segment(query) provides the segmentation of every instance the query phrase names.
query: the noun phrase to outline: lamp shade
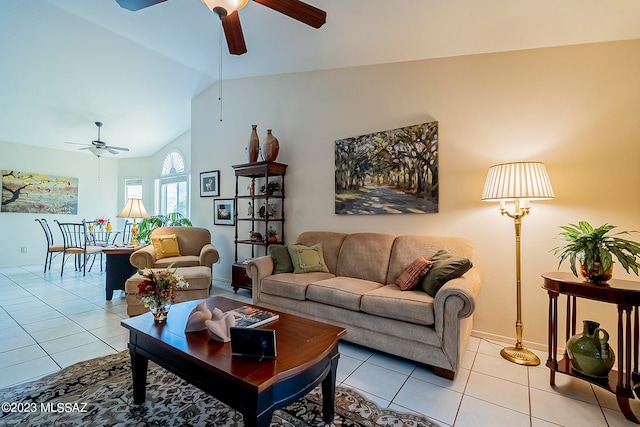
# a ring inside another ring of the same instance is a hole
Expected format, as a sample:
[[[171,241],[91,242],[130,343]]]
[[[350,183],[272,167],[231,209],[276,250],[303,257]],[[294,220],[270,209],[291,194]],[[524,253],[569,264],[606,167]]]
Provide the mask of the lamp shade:
[[[248,0],[201,0],[212,12],[216,12],[216,9],[222,9],[226,12],[224,16],[228,15],[242,8],[247,4]]]
[[[549,200],[554,198],[554,193],[543,162],[516,162],[495,165],[490,167],[487,176],[482,196],[482,201],[506,201],[520,199]]]
[[[146,210],[143,204],[142,199],[129,198],[126,203],[124,207],[121,211],[116,217],[131,218],[149,218],[149,215]]]

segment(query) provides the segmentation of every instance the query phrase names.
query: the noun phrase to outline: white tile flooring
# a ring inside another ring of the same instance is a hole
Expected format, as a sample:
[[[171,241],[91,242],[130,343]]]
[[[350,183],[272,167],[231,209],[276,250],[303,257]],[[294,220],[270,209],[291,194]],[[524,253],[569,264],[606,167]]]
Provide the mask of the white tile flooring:
[[[498,353],[503,345],[472,337],[463,359],[462,367],[453,382],[436,376],[426,367],[359,346],[341,342],[338,382],[356,389],[382,407],[424,414],[443,426],[469,427],[492,426],[632,426],[619,411],[613,395],[582,381],[558,374],[555,388],[549,387],[549,373],[546,367],[523,367],[503,360]],[[27,267],[0,268],[0,388],[37,378],[80,361],[125,350],[128,336],[119,321],[127,316],[123,293],[116,291],[112,301],[105,301],[104,292],[105,273],[94,271],[84,276],[71,270],[61,278],[57,269],[43,275],[41,264]],[[244,291],[234,294],[228,284],[216,283],[211,293],[250,302],[250,295]],[[632,401],[636,414],[640,414],[640,403]],[[546,360],[546,354],[539,352],[541,360]]]

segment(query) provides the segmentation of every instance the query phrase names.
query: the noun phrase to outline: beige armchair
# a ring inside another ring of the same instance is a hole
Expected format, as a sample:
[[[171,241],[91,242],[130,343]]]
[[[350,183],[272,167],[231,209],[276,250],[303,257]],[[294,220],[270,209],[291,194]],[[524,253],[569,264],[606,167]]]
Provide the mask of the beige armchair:
[[[130,258],[130,264],[139,269],[153,268],[182,267],[205,266],[209,268],[219,260],[219,254],[216,248],[211,243],[211,235],[208,229],[195,227],[160,227],[151,232],[152,244],[133,252]],[[175,235],[179,254],[169,252],[165,253],[166,256],[157,253],[153,243],[153,237]]]

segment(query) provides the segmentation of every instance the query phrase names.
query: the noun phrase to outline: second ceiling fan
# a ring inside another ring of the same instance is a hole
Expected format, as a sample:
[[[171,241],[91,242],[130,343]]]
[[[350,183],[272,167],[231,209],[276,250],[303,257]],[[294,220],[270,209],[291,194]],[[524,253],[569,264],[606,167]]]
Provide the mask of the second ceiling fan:
[[[246,46],[238,13],[238,10],[245,6],[249,0],[201,0],[209,9],[220,17],[230,54],[241,55],[247,52]],[[326,12],[322,10],[298,0],[253,0],[253,1],[315,28],[320,28],[326,21]],[[116,0],[119,5],[124,8],[132,11],[136,11],[168,0]]]

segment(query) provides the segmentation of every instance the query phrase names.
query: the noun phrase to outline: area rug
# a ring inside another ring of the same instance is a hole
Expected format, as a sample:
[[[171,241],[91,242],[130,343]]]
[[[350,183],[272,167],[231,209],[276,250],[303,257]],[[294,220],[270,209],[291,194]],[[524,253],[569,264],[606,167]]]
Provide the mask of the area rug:
[[[0,422],[2,426],[176,426],[218,426],[239,427],[244,425],[241,414],[157,365],[149,361],[146,402],[140,405],[133,404],[132,382],[130,360],[128,350],[117,354],[81,362],[38,380],[6,388],[0,390],[0,401],[3,407]],[[335,419],[328,425],[338,427],[377,426],[438,427],[434,423],[424,417],[380,408],[353,390],[338,386],[335,393]],[[326,425],[322,419],[322,394],[319,386],[302,399],[274,413],[270,426],[301,427]]]

